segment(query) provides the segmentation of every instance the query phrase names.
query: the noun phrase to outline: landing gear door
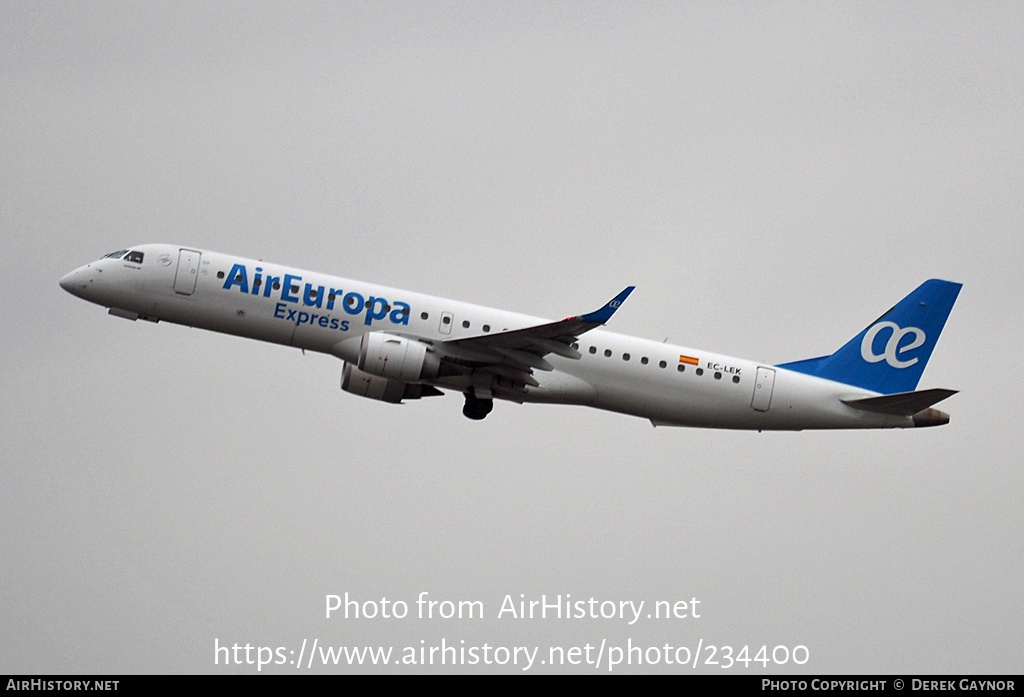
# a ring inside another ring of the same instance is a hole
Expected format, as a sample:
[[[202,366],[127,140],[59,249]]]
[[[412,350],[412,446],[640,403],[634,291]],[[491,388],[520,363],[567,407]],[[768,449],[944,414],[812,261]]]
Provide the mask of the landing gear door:
[[[191,295],[195,290],[201,256],[200,252],[191,250],[181,249],[179,252],[179,256],[177,268],[173,286],[175,292],[184,295]]]
[[[775,377],[775,369],[763,367],[758,367],[756,373],[756,377],[754,389],[751,405],[754,410],[764,412],[768,411],[771,403]]]

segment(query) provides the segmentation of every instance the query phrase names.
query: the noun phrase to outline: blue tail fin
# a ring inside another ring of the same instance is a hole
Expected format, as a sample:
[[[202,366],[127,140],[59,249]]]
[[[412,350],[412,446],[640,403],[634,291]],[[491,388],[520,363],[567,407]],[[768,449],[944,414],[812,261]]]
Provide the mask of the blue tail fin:
[[[961,288],[961,284],[935,279],[925,282],[832,355],[823,357],[783,364],[778,367],[816,376],[885,394],[908,392],[915,390]]]

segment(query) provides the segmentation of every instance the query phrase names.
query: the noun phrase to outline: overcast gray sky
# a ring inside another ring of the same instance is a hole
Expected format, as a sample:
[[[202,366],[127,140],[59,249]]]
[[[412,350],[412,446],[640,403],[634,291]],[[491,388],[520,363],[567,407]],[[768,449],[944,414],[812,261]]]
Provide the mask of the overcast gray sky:
[[[1018,673],[1024,668],[1024,532],[1020,369],[1024,195],[1024,7],[1019,3],[45,3],[8,1],[0,5],[0,284],[6,338],[0,373],[3,451],[0,490],[0,672],[253,672],[256,667],[215,665],[215,641],[298,650],[304,640],[330,646],[539,646],[543,659],[551,646],[807,646],[810,660],[783,672]],[[464,420],[458,394],[395,407],[340,392],[337,359],[167,324],[129,323],[62,292],[61,275],[109,251],[144,242],[172,241],[554,318],[593,309],[628,283],[638,288],[612,320],[612,330],[775,363],[830,353],[927,277],[965,283],[921,386],[954,388],[948,427],[912,431],[759,434],[659,428],[639,419],[577,408],[499,403],[484,423]],[[515,620],[497,615],[505,595],[622,601],[700,600],[700,618],[664,620]],[[410,603],[406,620],[324,618],[326,593]],[[479,600],[487,616],[471,620],[417,620],[414,601],[424,591],[437,600]],[[390,667],[386,670],[517,672],[522,666]],[[662,664],[618,668],[638,672],[679,670]]]

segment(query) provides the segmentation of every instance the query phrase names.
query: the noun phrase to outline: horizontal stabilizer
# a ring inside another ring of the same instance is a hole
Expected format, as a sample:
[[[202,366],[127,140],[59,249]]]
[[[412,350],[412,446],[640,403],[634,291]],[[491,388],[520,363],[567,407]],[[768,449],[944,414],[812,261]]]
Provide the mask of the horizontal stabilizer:
[[[930,389],[920,391],[906,392],[869,398],[850,400],[842,400],[844,404],[865,411],[904,416],[912,416],[957,393],[957,390],[941,389]]]

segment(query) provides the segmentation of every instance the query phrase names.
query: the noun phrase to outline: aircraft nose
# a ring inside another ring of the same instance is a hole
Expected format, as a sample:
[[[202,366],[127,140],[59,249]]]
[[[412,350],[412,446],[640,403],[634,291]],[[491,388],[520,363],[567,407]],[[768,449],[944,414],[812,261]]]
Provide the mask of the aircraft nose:
[[[73,286],[75,273],[72,272],[67,274],[59,280],[59,286],[66,291],[71,292]]]
[[[59,284],[64,290],[74,295],[79,296],[86,290],[90,282],[91,273],[88,265],[70,272],[60,279]]]

